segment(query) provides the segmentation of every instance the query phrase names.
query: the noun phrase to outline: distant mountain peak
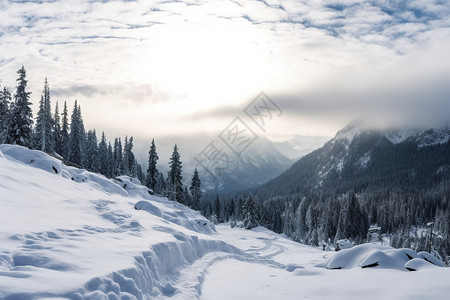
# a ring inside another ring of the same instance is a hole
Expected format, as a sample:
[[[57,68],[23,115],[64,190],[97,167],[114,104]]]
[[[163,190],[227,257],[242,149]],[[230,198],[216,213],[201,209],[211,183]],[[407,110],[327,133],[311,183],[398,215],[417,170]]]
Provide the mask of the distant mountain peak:
[[[363,132],[362,123],[362,122],[358,120],[350,123],[336,133],[335,138],[337,140],[347,140],[347,145],[349,145],[355,137],[359,135]]]
[[[426,130],[420,129],[404,129],[392,130],[385,134],[386,138],[393,144],[397,144],[402,143],[408,140],[415,142],[419,148],[441,144],[446,143],[450,138],[450,125],[447,123],[439,127],[427,129]]]

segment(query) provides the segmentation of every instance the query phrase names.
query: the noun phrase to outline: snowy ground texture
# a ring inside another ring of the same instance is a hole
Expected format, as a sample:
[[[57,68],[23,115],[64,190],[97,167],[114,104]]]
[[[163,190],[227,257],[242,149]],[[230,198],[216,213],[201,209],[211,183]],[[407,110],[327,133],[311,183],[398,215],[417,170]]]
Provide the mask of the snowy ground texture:
[[[41,298],[90,299],[273,299],[380,299],[447,299],[450,294],[450,269],[436,266],[440,263],[423,253],[370,245],[364,245],[334,253],[299,244],[260,227],[250,231],[225,225],[215,227],[196,212],[164,198],[153,196],[134,179],[123,176],[115,180],[109,180],[102,176],[63,165],[57,160],[37,151],[32,151],[18,146],[0,145],[0,299],[37,299]],[[410,273],[407,268],[419,271]]]

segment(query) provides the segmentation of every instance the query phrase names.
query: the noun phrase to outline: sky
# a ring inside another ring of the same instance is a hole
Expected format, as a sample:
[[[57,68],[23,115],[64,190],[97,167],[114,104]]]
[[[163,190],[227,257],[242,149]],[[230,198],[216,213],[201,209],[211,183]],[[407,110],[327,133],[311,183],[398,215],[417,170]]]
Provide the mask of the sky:
[[[144,139],[169,135],[220,134],[237,116],[247,123],[252,123],[245,110],[263,91],[280,110],[260,133],[274,139],[295,134],[330,136],[355,118],[369,118],[381,124],[401,124],[426,125],[446,119],[450,114],[450,2],[429,0],[396,1],[384,0],[363,1],[353,0],[302,0],[144,1],[87,1],[83,0],[25,1],[0,1],[0,84],[14,89],[17,69],[25,65],[35,113],[46,75],[50,84],[52,105],[66,101],[71,109],[76,98],[80,102],[86,127],[106,132],[108,137],[129,135]]]

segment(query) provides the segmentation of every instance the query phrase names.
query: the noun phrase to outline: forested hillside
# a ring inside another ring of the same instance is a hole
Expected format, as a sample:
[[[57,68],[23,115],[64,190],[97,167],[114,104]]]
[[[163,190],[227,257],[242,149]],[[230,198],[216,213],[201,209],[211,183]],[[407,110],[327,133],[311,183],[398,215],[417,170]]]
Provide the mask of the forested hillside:
[[[331,242],[344,238],[349,238],[357,243],[367,240],[369,224],[380,226],[383,233],[390,234],[392,245],[396,247],[410,247],[416,250],[422,250],[431,245],[444,258],[450,254],[449,236],[450,232],[450,128],[446,125],[438,128],[426,130],[400,130],[388,131],[366,130],[355,124],[351,124],[337,133],[335,137],[320,148],[302,158],[284,173],[270,181],[254,192],[258,205],[259,223],[277,232],[282,232],[296,240],[315,245]],[[224,200],[223,207],[234,206],[233,202],[242,203],[244,195]],[[428,239],[426,224],[433,222],[432,242]],[[221,217],[226,219],[226,213]]]

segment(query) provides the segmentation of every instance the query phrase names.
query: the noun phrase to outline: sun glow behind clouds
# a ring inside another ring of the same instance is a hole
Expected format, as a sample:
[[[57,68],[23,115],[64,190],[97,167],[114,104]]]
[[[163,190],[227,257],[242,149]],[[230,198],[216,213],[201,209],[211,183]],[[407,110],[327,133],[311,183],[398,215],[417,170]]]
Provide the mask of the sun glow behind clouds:
[[[435,77],[445,77],[450,67],[447,55],[433,55],[433,49],[449,50],[450,28],[448,20],[450,5],[440,1],[428,1],[425,7],[413,1],[399,4],[395,1],[334,1],[278,0],[162,1],[110,1],[94,2],[86,0],[41,2],[36,3],[0,1],[0,77],[3,85],[13,88],[17,69],[23,64],[28,70],[29,85],[36,111],[45,75],[49,78],[53,102],[67,100],[70,108],[76,98],[82,104],[86,127],[105,131],[111,135],[128,134],[148,136],[175,133],[190,133],[206,128],[219,132],[261,91],[266,92],[287,109],[277,128],[284,133],[331,134],[351,119],[347,114],[356,103],[367,107],[367,98],[377,100],[381,96],[387,101],[397,101],[396,92],[406,90],[398,81],[412,73],[431,74],[429,81],[436,82]],[[425,89],[420,92],[435,104],[443,103],[447,90],[440,86],[430,91]],[[426,57],[433,62],[422,66],[414,54],[419,48],[421,57]],[[325,128],[313,133],[312,128],[323,128],[322,124],[329,124],[330,116],[337,120]],[[417,100],[417,105],[409,101],[408,106],[419,107],[422,113],[423,101]],[[370,96],[358,91],[365,86],[370,87]],[[444,75],[437,74],[438,68],[445,69]],[[414,86],[425,87],[424,80]],[[380,94],[380,90],[393,92]]]
[[[268,51],[264,48],[263,39],[245,20],[222,20],[214,16],[207,15],[203,17],[199,17],[193,22],[182,22],[175,24],[156,26],[155,30],[147,45],[148,52],[145,56],[139,70],[142,77],[158,85],[162,90],[172,90],[179,97],[189,101],[188,109],[208,108],[228,102],[232,99],[242,99],[263,88],[271,71],[266,69]]]

